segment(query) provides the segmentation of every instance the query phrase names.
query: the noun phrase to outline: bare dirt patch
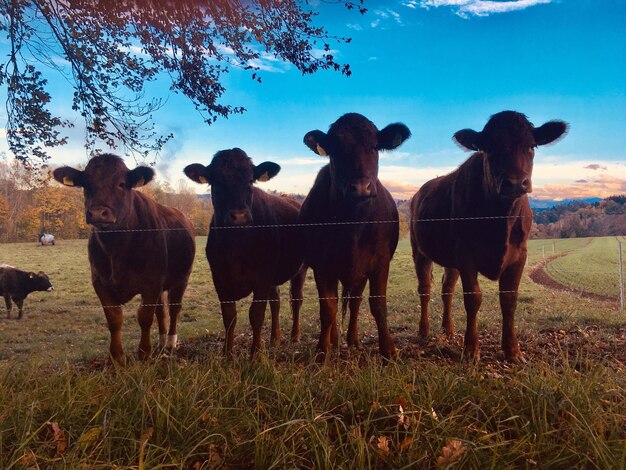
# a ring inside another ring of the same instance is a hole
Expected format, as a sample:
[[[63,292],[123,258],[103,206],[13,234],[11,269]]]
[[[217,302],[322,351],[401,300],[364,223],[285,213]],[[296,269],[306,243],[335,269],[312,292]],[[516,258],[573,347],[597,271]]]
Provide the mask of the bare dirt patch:
[[[615,326],[603,325],[587,325],[567,329],[547,328],[535,333],[518,332],[518,337],[524,358],[529,363],[547,363],[558,367],[568,365],[578,370],[589,369],[599,364],[618,369],[626,370],[626,325]],[[394,328],[393,332],[401,361],[417,361],[424,360],[448,365],[462,361],[463,334],[457,334],[451,338],[441,335],[423,339],[417,336],[417,332],[406,328]],[[301,343],[292,344],[287,341],[277,348],[267,347],[266,351],[269,358],[278,362],[294,362],[300,364],[313,362],[317,338],[308,334]],[[217,335],[205,335],[190,338],[182,343],[177,352],[177,357],[186,361],[201,361],[209,355],[222,355],[223,338]],[[487,330],[480,333],[480,357],[479,364],[488,368],[495,367],[510,367],[505,363],[501,348],[499,331]],[[357,350],[347,348],[344,343],[339,354],[340,359],[364,364],[378,356],[377,337],[376,333],[363,332],[361,336],[361,348]],[[236,353],[243,358],[247,357],[252,336],[248,334],[239,334],[236,341]]]
[[[607,296],[581,290],[573,289],[558,282],[548,275],[544,270],[545,266],[555,259],[563,256],[567,256],[568,253],[563,253],[547,258],[534,266],[528,275],[531,280],[536,283],[552,290],[563,292],[585,298],[609,302],[615,302],[619,299],[613,296]]]

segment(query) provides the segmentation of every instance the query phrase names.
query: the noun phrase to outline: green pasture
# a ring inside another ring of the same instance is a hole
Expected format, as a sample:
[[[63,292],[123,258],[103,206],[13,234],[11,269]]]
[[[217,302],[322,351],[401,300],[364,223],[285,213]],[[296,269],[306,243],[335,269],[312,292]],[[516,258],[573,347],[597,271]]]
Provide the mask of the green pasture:
[[[515,322],[527,365],[502,364],[499,344],[500,320],[496,283],[482,279],[484,297],[479,319],[482,353],[478,363],[463,362],[460,356],[464,319],[460,285],[455,296],[455,324],[458,334],[450,340],[438,335],[441,318],[440,286],[441,270],[436,268],[431,323],[434,335],[425,341],[417,337],[418,311],[415,277],[408,239],[402,239],[392,264],[388,296],[389,320],[400,354],[398,360],[384,367],[377,356],[376,329],[365,300],[359,320],[363,351],[343,351],[322,368],[312,361],[319,328],[318,303],[312,273],[308,273],[302,317],[302,343],[289,344],[290,314],[285,301],[282,312],[284,343],[249,362],[250,329],[247,314],[248,301],[240,301],[235,360],[226,363],[220,355],[223,325],[204,252],[205,237],[197,238],[197,255],[179,326],[179,347],[175,360],[156,357],[147,363],[130,362],[125,368],[105,367],[109,337],[103,314],[91,286],[85,240],[60,240],[56,246],[42,248],[32,243],[0,245],[0,262],[48,273],[56,289],[51,293],[33,293],[26,299],[24,320],[8,320],[0,304],[0,468],[496,468],[624,468],[626,464],[626,314],[617,310],[616,303],[586,299],[538,286],[524,275]],[[554,252],[572,256],[584,251],[589,275],[591,263],[610,246],[611,239],[532,240],[527,271]],[[138,327],[133,313],[137,300],[127,308],[123,336],[126,352],[132,360],[138,343]]]
[[[576,291],[583,291],[611,297],[618,299],[620,290],[619,285],[619,264],[618,237],[599,237],[593,238],[574,239],[575,241],[558,240],[556,244],[557,248],[556,255],[562,255],[549,262],[544,269],[547,274],[558,282]],[[552,256],[552,243],[548,240],[533,242],[533,246],[540,244],[546,249],[547,255]],[[622,241],[622,260],[626,259],[626,241]]]

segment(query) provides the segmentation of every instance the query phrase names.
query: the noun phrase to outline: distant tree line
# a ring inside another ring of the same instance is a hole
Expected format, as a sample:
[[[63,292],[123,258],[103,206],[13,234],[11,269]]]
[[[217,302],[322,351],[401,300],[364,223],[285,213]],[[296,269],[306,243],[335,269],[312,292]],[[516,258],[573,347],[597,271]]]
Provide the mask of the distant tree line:
[[[530,238],[540,239],[551,238],[568,238],[598,236],[619,236],[626,235],[626,195],[615,195],[594,203],[575,201],[555,206],[549,209],[534,209],[533,226]]]
[[[0,160],[0,242],[37,241],[41,231],[51,233],[59,239],[87,238],[91,229],[85,222],[82,191],[57,185],[44,173],[29,172],[19,163]],[[616,195],[595,203],[576,201],[555,206],[549,209],[535,209],[531,237],[536,239],[599,236],[621,236],[626,234],[626,195]],[[157,180],[141,189],[159,203],[179,209],[193,222],[197,235],[206,235],[214,211],[209,195],[197,196],[182,178],[175,189],[169,183]],[[400,220],[400,237],[407,236],[410,222],[410,201],[397,201]],[[300,202],[304,201],[304,195],[290,195]]]
[[[11,163],[0,160],[0,242],[11,242],[38,241],[38,236],[42,231],[53,234],[58,239],[87,238],[91,229],[85,222],[83,195],[81,190],[61,186],[52,181],[47,174],[30,172],[16,160]],[[200,197],[189,188],[184,180],[180,181],[178,188],[174,189],[166,182],[156,180],[141,189],[158,202],[181,210],[194,224],[197,235],[206,235],[213,212],[211,197]]]

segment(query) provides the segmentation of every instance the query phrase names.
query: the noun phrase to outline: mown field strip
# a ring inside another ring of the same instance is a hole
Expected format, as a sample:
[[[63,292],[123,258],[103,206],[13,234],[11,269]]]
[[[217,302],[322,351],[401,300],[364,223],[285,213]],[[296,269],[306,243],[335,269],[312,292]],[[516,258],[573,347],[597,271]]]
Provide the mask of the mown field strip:
[[[619,294],[619,278],[618,245],[615,237],[597,237],[589,240],[588,244],[558,257],[546,265],[544,269],[549,276],[559,283],[576,291],[589,292],[605,296],[617,298]]]

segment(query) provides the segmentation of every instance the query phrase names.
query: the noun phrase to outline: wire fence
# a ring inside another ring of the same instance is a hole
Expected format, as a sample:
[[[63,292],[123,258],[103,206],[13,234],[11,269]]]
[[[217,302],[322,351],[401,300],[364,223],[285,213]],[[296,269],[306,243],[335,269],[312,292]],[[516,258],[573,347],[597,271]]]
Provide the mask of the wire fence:
[[[346,226],[356,225],[381,224],[397,224],[399,220],[369,220],[361,221],[357,220],[355,221],[323,222],[297,223],[289,224],[259,224],[237,225],[218,225],[212,224],[209,230],[250,230],[264,228],[288,228]],[[502,216],[486,216],[464,217],[431,218],[411,219],[407,222],[410,224],[436,222],[467,221],[475,221],[496,220],[511,219],[532,218],[532,215],[506,215]],[[141,232],[180,231],[186,231],[189,229],[182,227],[173,227],[171,228],[146,228],[124,229],[110,229],[100,230],[93,228],[94,232],[102,234]]]
[[[548,263],[544,268],[547,273],[560,275],[577,274],[618,277],[620,309],[624,310],[624,285],[622,247],[622,241],[626,241],[626,236],[615,236],[618,247],[617,267],[609,270],[568,270],[555,267]],[[394,220],[383,220],[381,221],[352,221],[285,224],[276,224],[211,226],[210,230],[225,229],[245,229],[291,227],[314,227],[398,223]],[[425,295],[430,295],[432,300],[448,294],[442,294],[434,290],[429,294],[420,294],[416,292],[401,296],[396,295],[390,296],[344,296],[320,298],[316,297],[310,297],[299,299],[280,298],[276,299],[254,299],[248,301],[251,303],[262,302],[270,303],[274,302],[335,300],[366,299],[384,298],[388,300],[396,299],[400,297],[417,299]],[[533,217],[530,215],[485,216],[465,217],[432,218],[414,219],[408,221],[412,224],[419,223],[497,220]],[[105,234],[140,232],[174,231],[187,230],[186,228],[161,228],[98,230],[94,228],[94,232]],[[460,290],[448,295],[464,296],[480,293],[484,296],[517,293],[525,293],[520,289],[516,291],[507,291],[467,292]],[[557,255],[556,249],[557,243],[562,244],[563,239],[557,240],[545,240],[541,248],[543,258],[546,258],[546,246],[548,246],[548,254]],[[94,308],[114,309],[123,307],[123,305],[109,305],[105,306],[94,306]],[[571,247],[560,251],[559,254],[570,253],[581,248]],[[238,302],[234,300],[218,301],[217,304],[223,303],[230,304]],[[161,304],[146,304],[145,306],[154,307]],[[572,292],[576,293],[578,289],[569,288]],[[84,309],[86,306],[76,306],[77,309]],[[584,289],[580,289],[580,294],[585,293]],[[0,258],[0,262],[5,261]]]

